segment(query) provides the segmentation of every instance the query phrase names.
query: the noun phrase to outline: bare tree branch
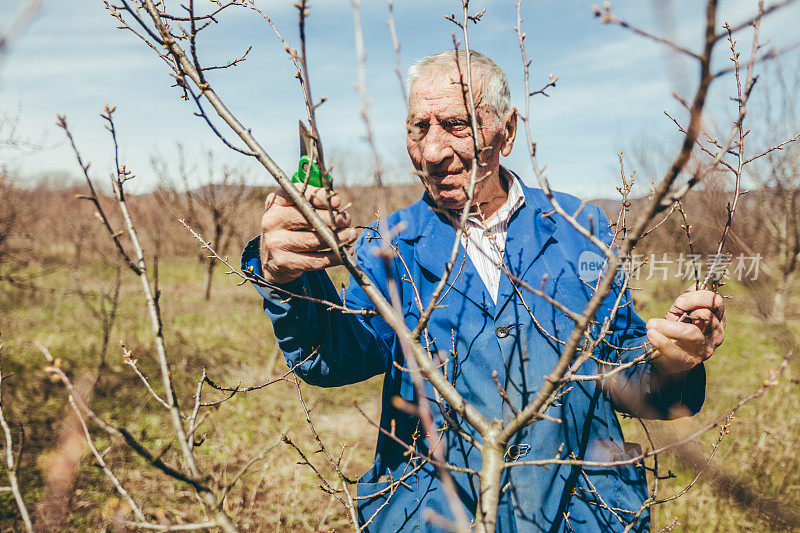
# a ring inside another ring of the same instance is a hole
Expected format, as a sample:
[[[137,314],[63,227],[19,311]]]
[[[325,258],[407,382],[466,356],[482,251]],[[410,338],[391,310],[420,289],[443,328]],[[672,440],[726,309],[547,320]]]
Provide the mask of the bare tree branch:
[[[8,490],[13,493],[15,502],[26,531],[33,532],[33,527],[28,509],[20,489],[17,475],[18,463],[14,456],[14,444],[10,428],[6,420],[2,409],[3,405],[2,400],[2,381],[3,379],[1,367],[0,370],[0,421],[5,437],[5,449],[7,473],[9,480],[9,485]],[[2,359],[2,342],[0,342],[0,363]]]

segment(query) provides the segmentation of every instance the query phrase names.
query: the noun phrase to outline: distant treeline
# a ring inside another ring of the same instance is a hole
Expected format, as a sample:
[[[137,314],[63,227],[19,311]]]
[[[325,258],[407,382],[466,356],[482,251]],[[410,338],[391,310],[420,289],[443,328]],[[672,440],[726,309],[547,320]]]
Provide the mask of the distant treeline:
[[[81,185],[60,186],[53,182],[43,182],[33,187],[22,187],[11,178],[0,175],[0,263],[8,253],[21,260],[25,255],[24,251],[36,249],[48,253],[79,255],[98,252],[112,256],[110,240],[101,232],[89,202],[80,198],[87,190]],[[129,196],[129,204],[145,242],[145,248],[164,256],[189,256],[203,254],[197,240],[177,222],[179,218],[191,219],[190,213],[180,214],[181,205],[173,199],[186,193],[171,191],[171,197],[158,190],[151,193]],[[770,240],[764,229],[764,217],[769,213],[771,201],[781,200],[768,190],[755,190],[741,197],[726,248],[727,253],[761,254],[765,258],[778,254],[778,244]],[[690,192],[680,204],[688,222],[693,251],[704,255],[715,251],[723,228],[728,218],[727,204],[732,194],[728,191],[702,190]],[[231,250],[258,233],[265,198],[275,188],[247,186],[241,193],[234,185],[215,188],[219,201],[224,203],[226,195],[243,194],[235,219]],[[682,214],[676,210],[637,246],[639,253],[689,253],[689,239]],[[355,225],[365,225],[376,218],[379,192],[372,186],[339,186],[338,190],[348,208]],[[421,196],[424,188],[417,183],[386,186],[384,193],[387,209],[391,211],[407,206]],[[606,212],[610,221],[615,222],[621,205],[619,200],[600,199],[591,201]],[[632,199],[627,219],[630,226],[647,198]],[[212,215],[207,210],[196,209],[194,215],[204,227]],[[106,211],[119,228],[121,220],[113,220],[117,210],[109,207]],[[110,197],[101,195],[101,201],[111,203]],[[657,221],[667,216],[667,209]]]

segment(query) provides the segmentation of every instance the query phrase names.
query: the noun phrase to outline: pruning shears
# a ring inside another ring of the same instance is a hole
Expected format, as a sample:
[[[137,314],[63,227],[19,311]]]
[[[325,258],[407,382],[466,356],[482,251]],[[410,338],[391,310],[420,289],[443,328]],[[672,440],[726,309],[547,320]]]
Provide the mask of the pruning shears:
[[[300,156],[297,170],[292,177],[292,183],[301,183],[320,188],[324,187],[323,177],[319,168],[315,162],[318,156],[318,152],[315,139],[306,125],[300,119],[299,124],[300,152]],[[332,185],[332,177],[328,174],[325,179]]]

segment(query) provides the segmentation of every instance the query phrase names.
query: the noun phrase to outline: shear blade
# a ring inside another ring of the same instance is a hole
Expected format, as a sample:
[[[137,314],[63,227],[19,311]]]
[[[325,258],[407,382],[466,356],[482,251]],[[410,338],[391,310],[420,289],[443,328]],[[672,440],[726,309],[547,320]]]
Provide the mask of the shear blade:
[[[302,120],[298,120],[299,128],[300,150],[300,155],[301,157],[305,156],[312,157],[312,154],[315,155],[314,142],[311,132]]]

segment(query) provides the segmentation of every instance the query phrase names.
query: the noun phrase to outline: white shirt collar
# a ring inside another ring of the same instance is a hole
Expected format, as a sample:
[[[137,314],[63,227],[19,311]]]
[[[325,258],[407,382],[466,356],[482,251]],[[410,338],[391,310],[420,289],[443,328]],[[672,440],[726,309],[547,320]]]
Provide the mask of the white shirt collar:
[[[482,221],[478,215],[474,215],[470,217],[470,221],[489,228],[503,222],[507,222],[514,213],[524,204],[525,200],[524,192],[518,178],[513,173],[500,166],[500,172],[505,176],[508,186],[508,197],[506,201],[488,220]]]

